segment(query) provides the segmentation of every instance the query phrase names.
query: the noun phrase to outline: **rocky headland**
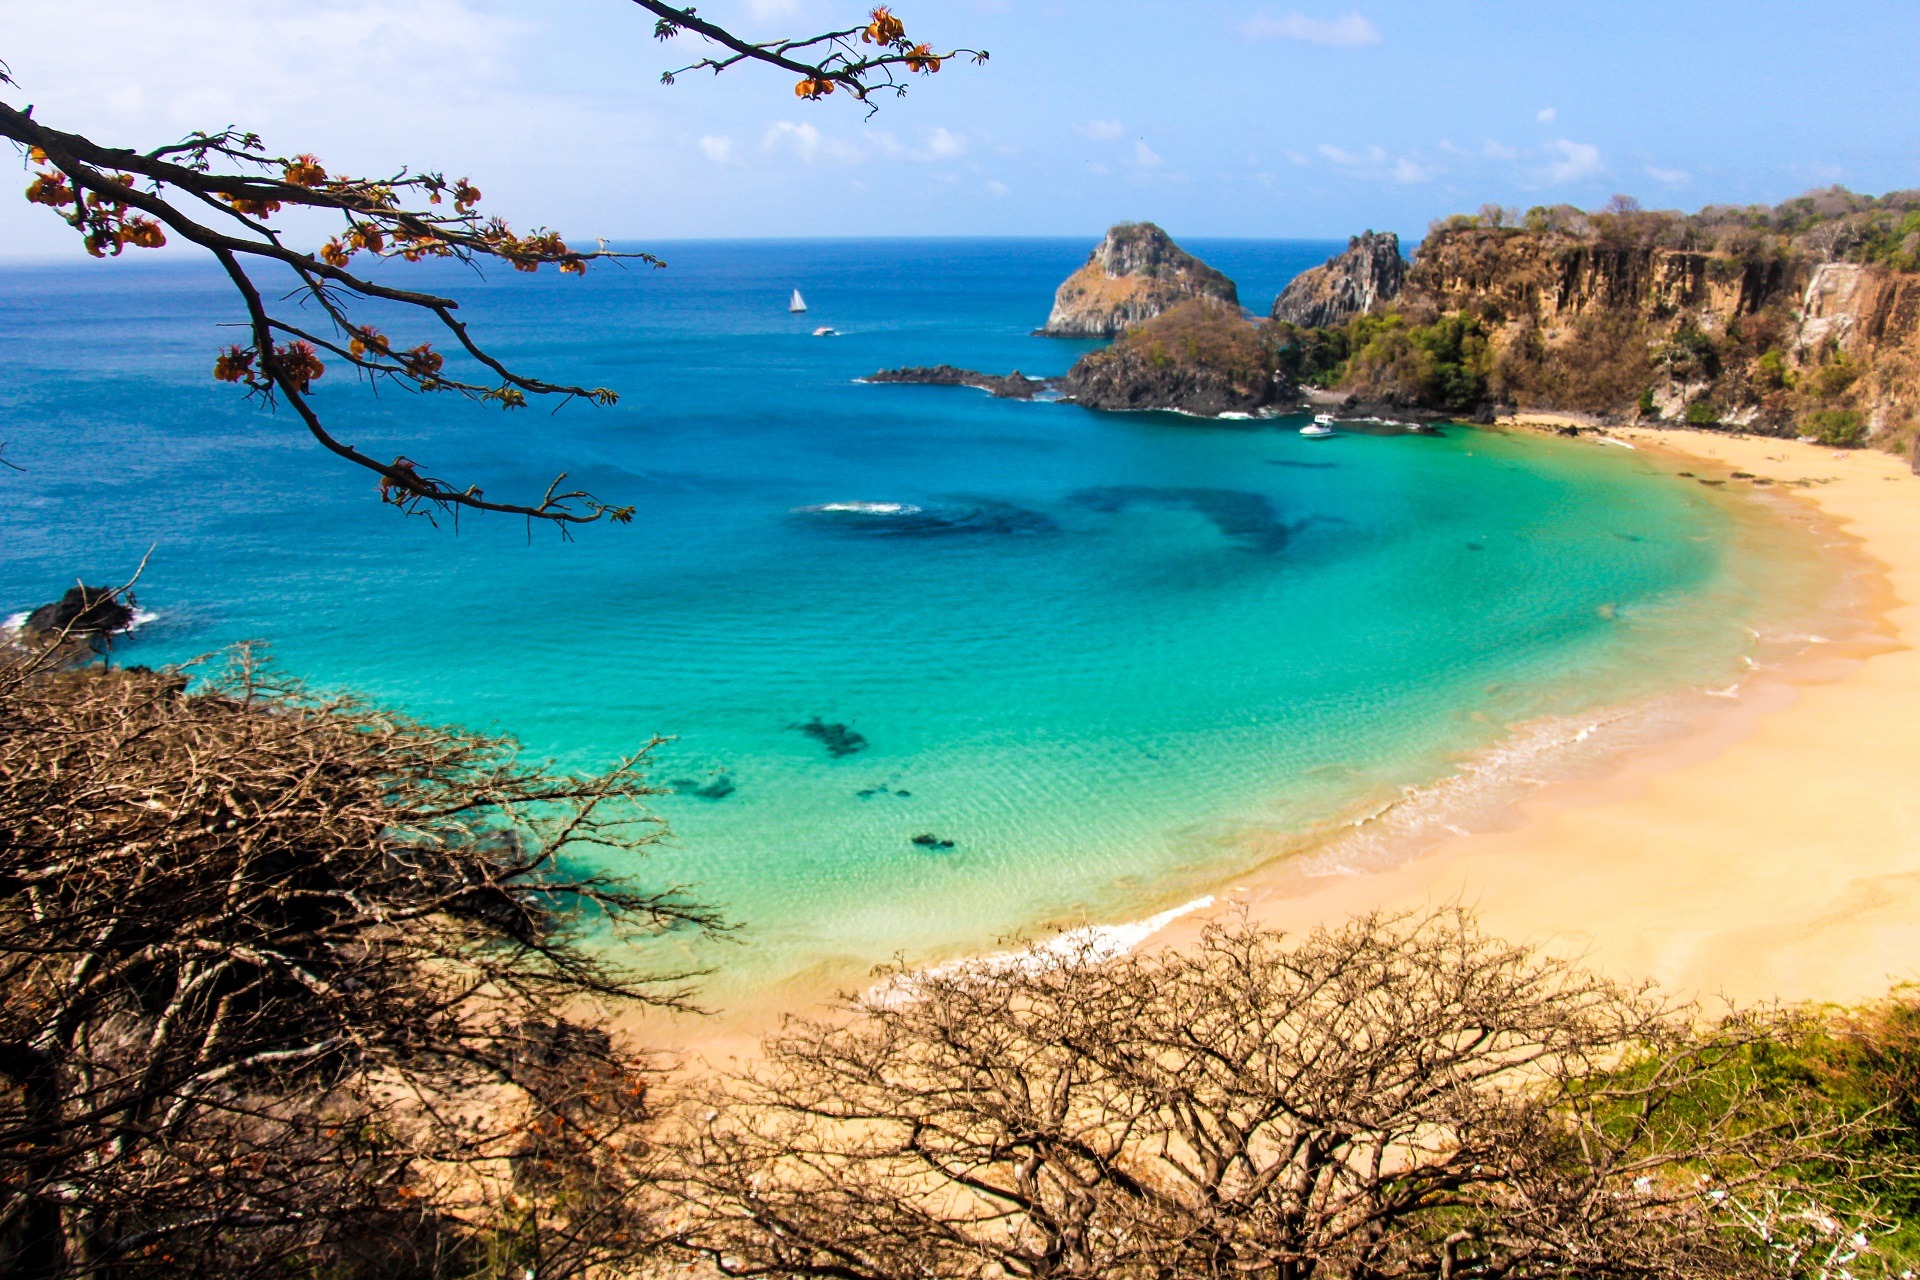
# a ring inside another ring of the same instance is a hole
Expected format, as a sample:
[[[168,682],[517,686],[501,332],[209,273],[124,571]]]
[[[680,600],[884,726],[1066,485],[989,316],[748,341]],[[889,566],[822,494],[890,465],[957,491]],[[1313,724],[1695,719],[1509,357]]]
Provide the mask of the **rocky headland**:
[[[1282,404],[1295,405],[1299,398],[1290,380],[1278,371],[1274,346],[1263,328],[1244,319],[1238,307],[1209,299],[1193,299],[1127,330],[1108,348],[1083,356],[1058,384],[1064,397],[1089,408],[1108,410],[1169,410],[1207,416],[1229,413],[1252,413]]]
[[[1163,229],[1152,223],[1121,223],[1111,228],[1085,264],[1059,286],[1050,316],[1038,333],[1042,336],[1112,338],[1187,301],[1206,297],[1238,310],[1238,291],[1233,281],[1176,245]]]
[[[864,382],[968,387],[986,391],[998,398],[1031,399],[1037,394],[1053,385],[1054,380],[1031,378],[1016,370],[1006,375],[996,375],[942,364],[928,367],[907,367],[878,371],[860,380]]]
[[[1269,318],[1307,328],[1327,327],[1343,324],[1355,315],[1376,311],[1399,296],[1409,267],[1401,255],[1398,235],[1368,231],[1349,240],[1348,250],[1297,276],[1276,299]]]
[[[29,635],[49,637],[106,638],[130,629],[134,619],[133,601],[130,595],[123,601],[120,592],[113,588],[76,585],[65,592],[60,600],[39,606],[26,616],[22,630]]]
[[[1367,403],[1468,415],[1510,410],[1566,412],[1597,421],[1720,427],[1848,445],[1874,444],[1912,454],[1920,425],[1920,191],[1869,198],[1835,187],[1772,207],[1711,206],[1693,215],[1643,210],[1623,199],[1596,213],[1563,206],[1454,216],[1431,227],[1395,296],[1384,296],[1379,259],[1361,243],[1295,282],[1275,305],[1281,368],[1307,383]],[[1371,291],[1372,301],[1337,320],[1335,314]]]

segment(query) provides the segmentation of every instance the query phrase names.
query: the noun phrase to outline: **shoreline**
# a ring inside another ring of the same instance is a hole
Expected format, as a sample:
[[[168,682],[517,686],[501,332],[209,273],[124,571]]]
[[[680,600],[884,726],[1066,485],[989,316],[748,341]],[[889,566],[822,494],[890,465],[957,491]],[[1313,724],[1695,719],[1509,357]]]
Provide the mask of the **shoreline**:
[[[1134,946],[1179,947],[1229,910],[1291,933],[1363,913],[1466,904],[1490,933],[1578,960],[1625,982],[1653,980],[1680,997],[1849,1002],[1884,994],[1895,982],[1920,975],[1920,789],[1905,780],[1920,759],[1920,481],[1894,456],[1695,430],[1612,429],[1593,446],[1629,444],[1678,469],[1696,464],[1769,479],[1844,543],[1843,559],[1871,569],[1872,597],[1848,609],[1849,632],[1757,670],[1733,690],[1699,691],[1515,726],[1494,752],[1523,747],[1529,734],[1576,731],[1576,741],[1623,722],[1646,733],[1596,745],[1573,769],[1476,797],[1469,827],[1431,819],[1386,838],[1389,856],[1355,867],[1321,857],[1353,832],[1407,802],[1428,800],[1475,768],[1472,756],[1452,775],[1327,829],[1282,835],[1262,861],[1182,896],[1212,895],[1212,904],[1155,921],[1093,922],[1084,927],[1126,932]],[[683,1020],[654,1029],[697,1058],[751,1057],[759,1039],[792,1013],[824,1012],[830,991],[803,978],[697,1024]],[[1544,414],[1496,424],[1510,430],[1552,430],[1559,422]],[[1855,907],[1879,911],[1870,940],[1851,924]]]
[[[1296,931],[1371,911],[1406,911],[1455,904],[1471,907],[1489,933],[1576,960],[1624,982],[1653,981],[1682,999],[1850,1003],[1870,999],[1920,975],[1920,676],[1920,477],[1890,454],[1682,429],[1616,428],[1609,435],[1653,453],[1770,478],[1832,522],[1876,568],[1881,587],[1859,634],[1755,675],[1726,705],[1668,738],[1626,753],[1600,776],[1550,781],[1518,799],[1493,829],[1446,835],[1402,864],[1355,874],[1310,876],[1289,859],[1271,861],[1219,891],[1223,903],[1273,927]],[[1153,939],[1157,947],[1189,943],[1205,918],[1184,920]]]

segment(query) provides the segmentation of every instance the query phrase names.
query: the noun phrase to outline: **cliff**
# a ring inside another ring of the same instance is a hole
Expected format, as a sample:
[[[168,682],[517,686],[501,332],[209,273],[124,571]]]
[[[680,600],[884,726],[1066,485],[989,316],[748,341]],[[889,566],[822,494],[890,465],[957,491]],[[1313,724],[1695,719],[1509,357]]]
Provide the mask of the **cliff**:
[[[1151,223],[1122,223],[1114,226],[1084,264],[1059,286],[1048,321],[1037,333],[1045,336],[1111,338],[1190,299],[1209,298],[1238,310],[1237,288],[1230,279],[1177,246],[1162,229]]]
[[[1124,333],[1109,348],[1083,356],[1058,384],[1066,397],[1089,408],[1116,410],[1164,409],[1209,416],[1230,412],[1249,413],[1295,399],[1292,385],[1276,368],[1274,347],[1262,330],[1242,317],[1237,306],[1210,298],[1199,298],[1182,303]]]
[[[1270,318],[1305,327],[1324,327],[1342,324],[1355,315],[1375,311],[1400,295],[1408,267],[1401,255],[1397,234],[1368,231],[1350,240],[1347,250],[1329,259],[1324,265],[1302,273],[1275,299]]]
[[[1920,192],[1871,199],[1835,189],[1769,209],[1710,208],[1694,215],[1644,212],[1628,204],[1592,215],[1568,208],[1452,218],[1429,231],[1395,298],[1327,326],[1306,323],[1341,297],[1357,296],[1360,264],[1351,249],[1302,284],[1281,336],[1281,366],[1310,382],[1369,399],[1464,412],[1497,404],[1810,436],[1835,444],[1877,443],[1907,450],[1920,422]]]

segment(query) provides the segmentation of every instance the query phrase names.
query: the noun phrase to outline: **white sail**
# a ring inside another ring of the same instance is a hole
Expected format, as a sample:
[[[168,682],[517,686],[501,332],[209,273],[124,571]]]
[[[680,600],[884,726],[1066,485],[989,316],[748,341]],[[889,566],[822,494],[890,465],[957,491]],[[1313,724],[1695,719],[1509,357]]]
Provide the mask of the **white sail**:
[[[790,312],[795,313],[805,312],[808,308],[798,288],[793,291],[789,307]]]

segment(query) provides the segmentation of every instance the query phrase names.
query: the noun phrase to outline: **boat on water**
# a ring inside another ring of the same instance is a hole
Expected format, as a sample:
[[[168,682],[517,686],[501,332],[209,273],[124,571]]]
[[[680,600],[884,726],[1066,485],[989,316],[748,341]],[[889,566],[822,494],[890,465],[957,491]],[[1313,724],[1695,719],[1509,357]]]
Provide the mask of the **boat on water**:
[[[792,293],[789,308],[790,313],[805,313],[808,308],[799,290],[795,288]]]
[[[831,326],[820,326],[814,330],[812,336],[819,337],[823,337],[838,336],[839,331]]]
[[[1317,414],[1311,423],[1301,428],[1299,434],[1307,438],[1323,438],[1332,436],[1336,434],[1331,416],[1326,414]]]

